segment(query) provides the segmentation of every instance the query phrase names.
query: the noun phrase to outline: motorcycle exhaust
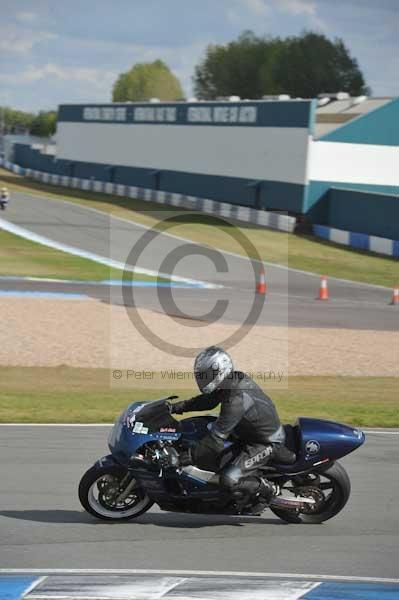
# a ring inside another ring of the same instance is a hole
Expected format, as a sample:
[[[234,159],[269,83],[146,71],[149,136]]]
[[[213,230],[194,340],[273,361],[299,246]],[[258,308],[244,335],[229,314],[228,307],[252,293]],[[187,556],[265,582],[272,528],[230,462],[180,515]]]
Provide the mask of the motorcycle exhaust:
[[[314,505],[316,501],[312,498],[303,497],[299,496],[293,497],[275,496],[270,502],[270,506],[276,506],[282,508],[301,509],[305,505]]]

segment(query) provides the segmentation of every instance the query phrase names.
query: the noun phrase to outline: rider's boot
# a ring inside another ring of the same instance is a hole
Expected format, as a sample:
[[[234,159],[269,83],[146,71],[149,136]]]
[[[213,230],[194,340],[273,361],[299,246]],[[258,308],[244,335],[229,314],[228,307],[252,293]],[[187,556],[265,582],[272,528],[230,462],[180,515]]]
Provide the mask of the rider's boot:
[[[280,491],[279,486],[269,481],[265,478],[260,478],[260,482],[259,487],[254,499],[255,504],[252,507],[252,513],[256,516],[260,516],[269,504],[273,497],[277,495]]]

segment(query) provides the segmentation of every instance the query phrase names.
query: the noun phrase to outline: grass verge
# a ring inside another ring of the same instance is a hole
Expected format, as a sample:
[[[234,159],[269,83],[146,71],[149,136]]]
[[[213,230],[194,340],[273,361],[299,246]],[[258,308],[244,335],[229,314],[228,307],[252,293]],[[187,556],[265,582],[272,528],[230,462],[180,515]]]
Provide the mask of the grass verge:
[[[51,278],[95,281],[113,279],[122,279],[123,271],[112,269],[99,263],[48,247],[2,230],[0,228],[0,276],[30,276],[46,278]],[[140,281],[156,281],[157,277],[141,274],[136,274],[131,278]]]
[[[121,389],[110,388],[110,374],[108,370],[95,369],[7,367],[0,367],[1,392],[0,401],[0,422],[113,422],[120,411],[129,403],[135,400],[152,400],[175,392],[174,388],[160,389],[149,388]],[[299,416],[310,416],[342,421],[358,426],[387,427],[399,427],[399,378],[377,377],[307,377],[290,377],[288,387],[283,386],[275,388],[270,392],[284,422],[293,422]],[[190,397],[198,392],[193,388],[177,390],[181,398]]]
[[[252,241],[263,260],[320,274],[391,287],[399,283],[399,261],[393,258],[383,257],[373,253],[350,249],[306,235],[288,234],[256,227],[248,224],[239,223],[240,230]],[[174,207],[166,207],[154,203],[91,192],[61,188],[21,177],[0,168],[0,182],[13,190],[39,194],[54,199],[67,199],[72,202],[93,208],[149,226],[155,226],[164,211],[171,211]],[[202,224],[194,223],[188,214],[186,221],[171,229],[171,233],[201,243],[229,251],[240,252],[237,243],[227,234],[232,227],[228,225],[215,227],[211,217]]]

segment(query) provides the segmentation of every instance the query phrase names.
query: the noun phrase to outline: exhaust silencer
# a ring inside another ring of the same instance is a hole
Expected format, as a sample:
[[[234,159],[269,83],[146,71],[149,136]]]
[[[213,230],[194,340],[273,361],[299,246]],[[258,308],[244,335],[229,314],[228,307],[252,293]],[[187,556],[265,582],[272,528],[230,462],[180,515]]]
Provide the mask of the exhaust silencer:
[[[270,502],[270,506],[275,506],[283,508],[300,509],[306,505],[314,505],[316,501],[312,498],[303,497],[299,496],[293,497],[275,496]]]

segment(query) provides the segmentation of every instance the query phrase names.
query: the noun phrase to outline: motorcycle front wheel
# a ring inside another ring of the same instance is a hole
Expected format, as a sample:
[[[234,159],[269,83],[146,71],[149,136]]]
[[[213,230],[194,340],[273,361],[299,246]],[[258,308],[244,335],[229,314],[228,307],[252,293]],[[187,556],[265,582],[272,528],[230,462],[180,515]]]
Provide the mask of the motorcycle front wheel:
[[[271,506],[270,507],[273,513],[281,519],[290,523],[297,523],[318,524],[328,520],[335,516],[343,509],[349,498],[351,489],[350,480],[344,467],[338,463],[334,463],[333,465],[320,475],[316,474],[309,474],[303,482],[299,485],[294,481],[288,481],[281,489],[283,493],[287,490],[294,495],[309,497],[315,499],[315,505],[307,507],[302,511],[295,509],[283,509]]]
[[[95,465],[83,475],[79,485],[79,500],[86,511],[98,519],[109,521],[126,521],[137,517],[149,510],[153,503],[137,482],[129,471],[117,465],[109,465],[102,467]]]

